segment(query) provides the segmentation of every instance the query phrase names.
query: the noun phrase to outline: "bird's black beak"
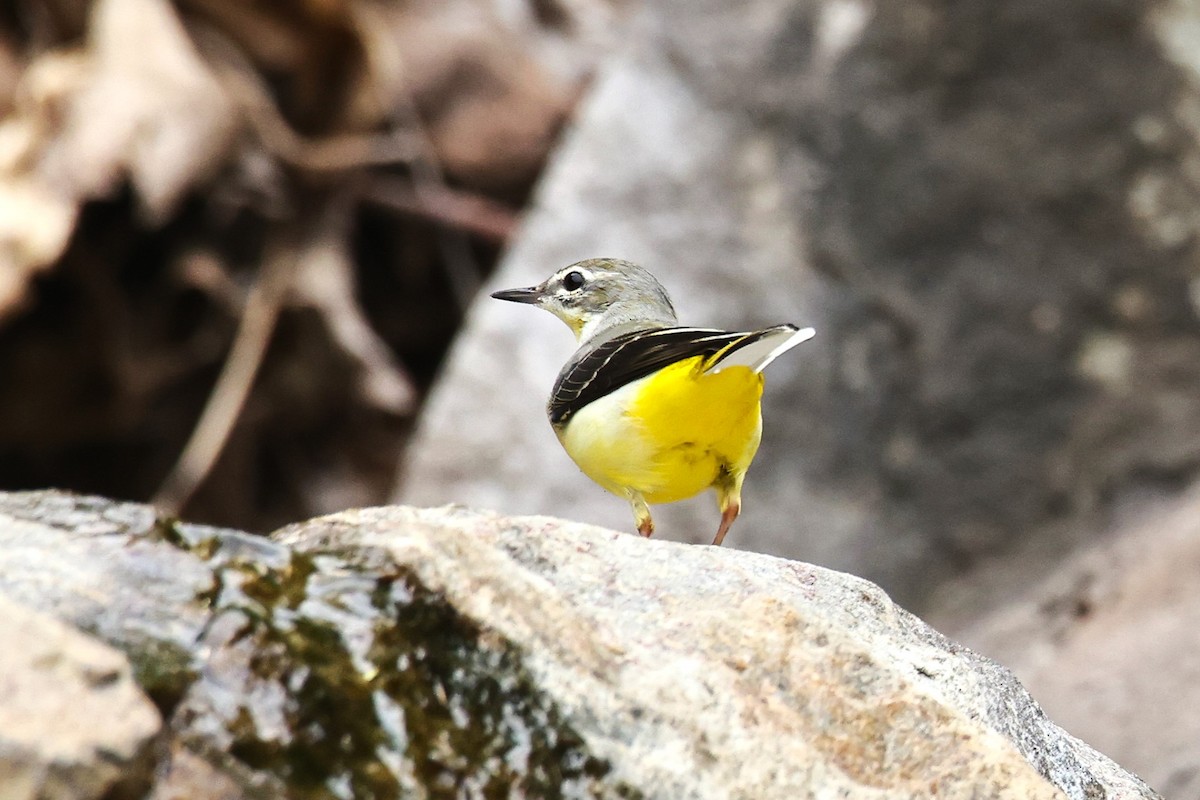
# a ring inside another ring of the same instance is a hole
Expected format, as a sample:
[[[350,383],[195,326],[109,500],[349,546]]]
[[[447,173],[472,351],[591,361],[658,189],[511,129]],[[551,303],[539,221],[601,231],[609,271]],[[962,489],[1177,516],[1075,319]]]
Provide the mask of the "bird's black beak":
[[[525,287],[498,291],[491,294],[492,298],[514,302],[530,304],[536,304],[541,296],[541,292],[539,287]]]

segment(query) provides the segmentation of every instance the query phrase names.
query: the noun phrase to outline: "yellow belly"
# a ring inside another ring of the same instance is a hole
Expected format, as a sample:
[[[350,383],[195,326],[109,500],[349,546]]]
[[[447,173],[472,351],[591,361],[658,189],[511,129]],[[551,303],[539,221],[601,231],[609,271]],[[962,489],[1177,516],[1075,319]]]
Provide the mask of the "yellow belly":
[[[760,401],[764,377],[746,367],[731,367],[714,374],[699,372],[699,356],[668,367],[624,387],[578,411],[558,436],[569,455],[591,479],[615,494],[626,496],[632,491],[641,495],[649,504],[666,503],[690,497],[712,486],[723,471],[736,475],[746,471],[757,450],[761,432]]]

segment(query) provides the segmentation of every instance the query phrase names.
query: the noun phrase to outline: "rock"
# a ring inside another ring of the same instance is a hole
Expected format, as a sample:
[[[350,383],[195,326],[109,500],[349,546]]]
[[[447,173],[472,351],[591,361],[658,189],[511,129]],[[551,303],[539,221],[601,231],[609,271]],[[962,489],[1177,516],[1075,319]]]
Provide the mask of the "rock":
[[[8,800],[74,800],[137,797],[150,782],[148,748],[161,723],[156,708],[134,682],[128,661],[120,652],[56,620],[23,607],[0,595],[0,796]]]
[[[1135,770],[1169,797],[1200,797],[1200,757],[1195,746],[1200,735],[1200,639],[1200,588],[1193,579],[1200,564],[1200,489],[1194,489],[1182,498],[1137,515],[1109,538],[1062,564],[1053,578],[1029,588],[1023,600],[956,624],[953,631],[964,641],[1011,666],[1050,714],[1079,736]],[[1017,579],[1021,563],[1010,563],[993,569]]]
[[[155,697],[176,697],[192,677],[194,651],[209,614],[195,599],[212,588],[212,571],[194,556],[157,539],[173,530],[167,522],[160,525],[153,508],[47,492],[0,494],[0,593],[28,607],[43,611],[72,626],[89,632],[130,655],[138,682]]]
[[[1048,556],[1026,568],[1045,575],[1075,544],[1093,534],[1125,493],[1178,486],[1200,464],[1200,308],[1194,267],[1200,222],[1194,202],[1200,141],[1194,136],[1196,7],[1186,4],[1041,4],[1024,0],[889,4],[836,0],[760,0],[739,4],[664,0],[646,5],[639,30],[601,74],[541,186],[534,210],[494,280],[494,287],[527,284],[580,257],[618,256],[643,263],[663,279],[687,323],[747,326],[788,321],[815,326],[818,337],[771,367],[766,388],[763,447],[746,483],[744,517],[727,540],[734,546],[801,558],[875,579],[905,604],[922,610],[937,587],[994,553],[1040,539]],[[592,486],[559,450],[541,412],[555,373],[573,347],[569,334],[550,317],[483,299],[474,311],[427,407],[396,498],[421,505],[454,501],[525,513],[548,513],[630,529],[625,505]],[[708,541],[716,522],[709,501],[663,509],[659,529],[667,538]]]
[[[611,765],[612,777],[639,787],[655,786],[664,797],[758,797],[849,796],[878,791],[884,796],[1073,796],[1155,796],[1145,786],[1051,724],[1004,668],[950,643],[895,605],[874,585],[850,576],[765,556],[658,542],[544,518],[516,520],[464,511],[385,509],[350,512],[280,532],[276,539],[313,554],[363,546],[383,548],[426,590],[442,598],[487,635],[515,645],[536,683],[553,695],[556,706],[591,750]]]
[[[863,579],[768,556],[658,541],[546,518],[512,518],[461,509],[386,508],[351,511],[289,527],[269,539],[162,520],[145,508],[49,493],[0,494],[0,591],[93,632],[124,650],[139,681],[154,695],[165,716],[151,798],[536,796],[682,798],[885,797],[1157,798],[1146,785],[1050,722],[1007,670],[941,637]]]

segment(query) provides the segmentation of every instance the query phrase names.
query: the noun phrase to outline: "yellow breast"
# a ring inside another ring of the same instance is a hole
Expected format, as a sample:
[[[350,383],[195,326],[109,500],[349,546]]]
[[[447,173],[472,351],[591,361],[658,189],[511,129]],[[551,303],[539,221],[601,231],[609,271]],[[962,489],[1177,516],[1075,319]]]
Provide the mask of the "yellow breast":
[[[714,374],[701,371],[701,356],[671,365],[628,385],[580,409],[558,434],[565,449],[586,475],[611,492],[623,496],[630,490],[640,493],[649,504],[671,502],[692,496],[710,487],[723,469],[737,475],[747,469],[757,449],[761,432],[760,401],[764,377],[746,367],[731,367]]]

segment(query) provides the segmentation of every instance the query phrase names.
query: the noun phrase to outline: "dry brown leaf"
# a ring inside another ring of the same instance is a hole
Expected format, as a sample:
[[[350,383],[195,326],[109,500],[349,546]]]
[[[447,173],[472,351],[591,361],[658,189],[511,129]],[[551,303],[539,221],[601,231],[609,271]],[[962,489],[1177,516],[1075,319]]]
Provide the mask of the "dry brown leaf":
[[[93,9],[87,42],[82,48],[49,52],[36,57],[23,75],[15,97],[13,113],[0,124],[0,320],[19,306],[31,277],[58,260],[70,238],[80,206],[88,200],[110,196],[126,177],[135,187],[143,213],[153,224],[166,220],[186,192],[207,178],[227,156],[238,124],[234,108],[195,51],[172,7],[164,0],[98,0]]]
[[[416,391],[412,381],[396,361],[386,344],[369,324],[355,296],[354,264],[345,246],[346,237],[342,234],[326,236],[313,243],[298,263],[290,302],[310,306],[320,313],[330,337],[359,366],[358,389],[362,398],[380,410],[399,415],[411,413],[416,404]]]
[[[165,0],[99,0],[94,8],[87,46],[88,68],[66,106],[60,134],[48,144],[40,170],[48,181],[72,187],[77,198],[108,196],[117,180],[128,175],[136,189],[142,208],[152,222],[163,222],[186,191],[209,177],[228,155],[238,125],[234,106],[196,52],[171,5]]]
[[[28,181],[2,181],[0,185],[0,321],[23,307],[27,286],[37,273],[49,267],[60,255],[69,237],[76,218],[76,210],[74,206],[45,191],[41,185]]]

